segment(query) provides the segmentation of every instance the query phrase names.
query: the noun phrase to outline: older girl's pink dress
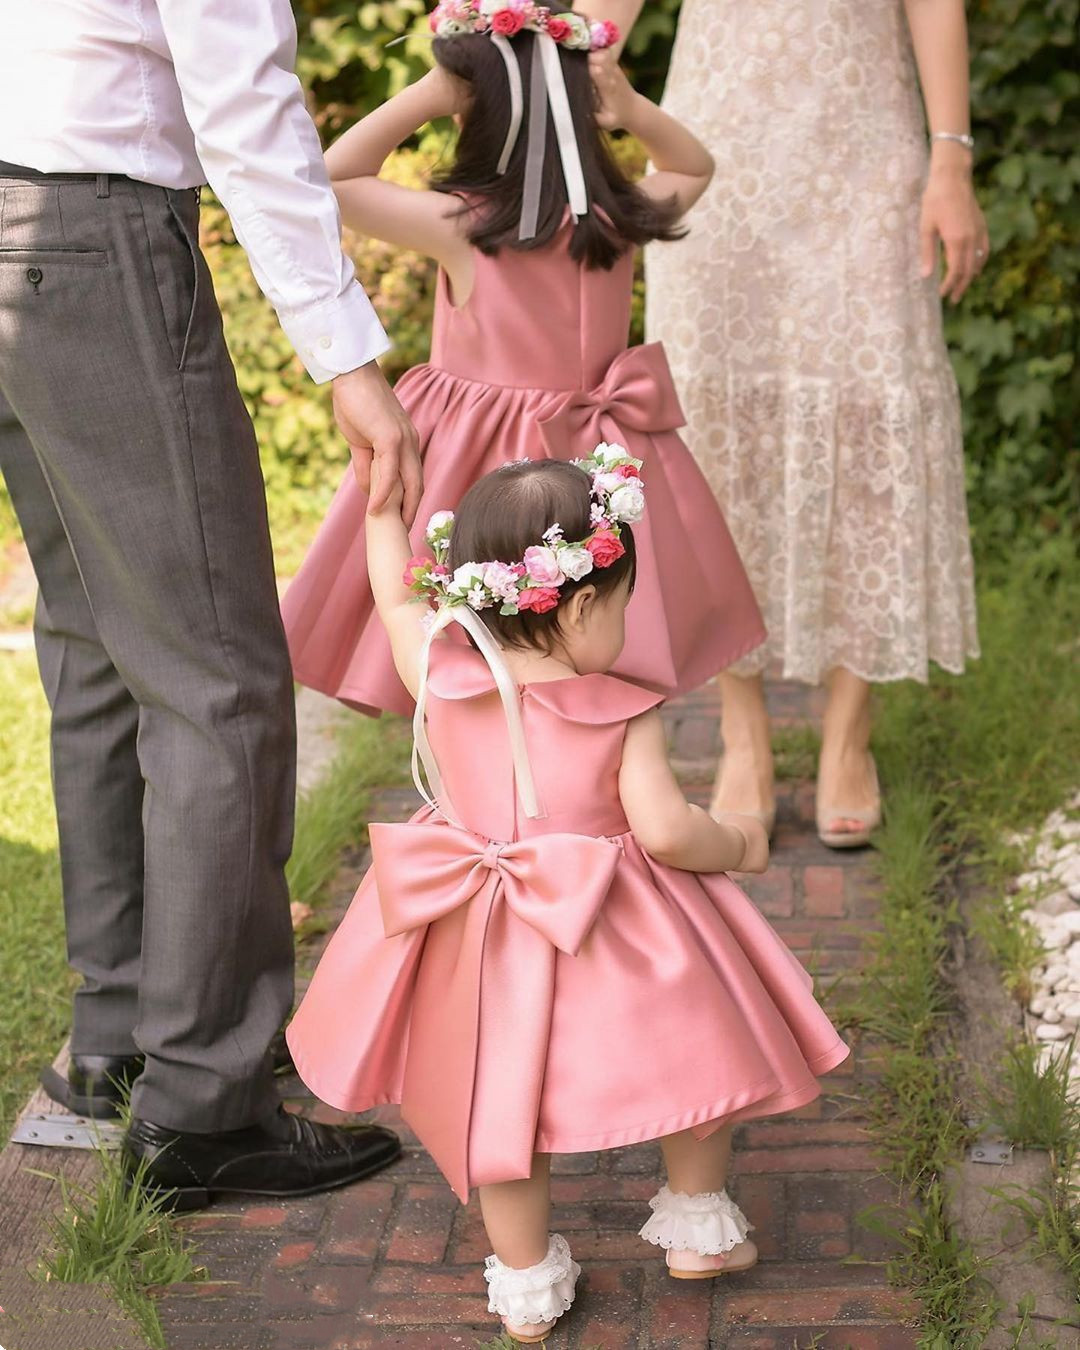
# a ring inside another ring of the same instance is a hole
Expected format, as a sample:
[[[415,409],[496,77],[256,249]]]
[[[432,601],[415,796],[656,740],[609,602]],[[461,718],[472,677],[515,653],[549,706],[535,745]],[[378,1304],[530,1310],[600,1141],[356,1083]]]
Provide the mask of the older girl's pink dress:
[[[428,692],[430,740],[459,825],[426,808],[409,823],[371,826],[373,864],[325,953],[287,1034],[298,1072],[320,1099],[351,1112],[394,1101],[462,1200],[471,1186],[527,1177],[533,1152],[571,1153],[620,1146],[694,1127],[703,1137],[724,1122],[790,1110],[819,1095],[818,1077],[845,1059],[849,1051],[813,997],[811,979],[738,886],[725,874],[699,875],[658,864],[637,846],[619,801],[618,780],[626,722],[659,702],[658,696],[613,676],[596,674],[528,685],[518,690],[526,745],[544,817],[529,820],[516,804],[513,766],[504,710],[484,658],[461,644],[434,643]]]
[[[602,441],[619,442],[644,461],[649,511],[634,533],[638,546],[637,592],[629,610],[627,646],[615,672],[668,694],[697,687],[764,641],[764,625],[716,499],[677,432],[684,420],[661,345],[627,348],[634,257],[629,250],[610,271],[587,270],[568,256],[569,223],[548,246],[530,253],[504,250],[492,258],[474,250],[475,284],[466,304],[454,307],[443,272],[439,274],[430,363],[411,369],[395,389],[417,428],[424,460],[425,490],[413,535],[414,552],[426,552],[422,530],[435,510],[454,509],[472,482],[505,463],[527,457],[580,458]],[[348,472],[307,557],[285,594],[282,606],[296,680],[366,710],[409,711],[413,702],[398,678],[367,581],[363,524],[366,498]]]

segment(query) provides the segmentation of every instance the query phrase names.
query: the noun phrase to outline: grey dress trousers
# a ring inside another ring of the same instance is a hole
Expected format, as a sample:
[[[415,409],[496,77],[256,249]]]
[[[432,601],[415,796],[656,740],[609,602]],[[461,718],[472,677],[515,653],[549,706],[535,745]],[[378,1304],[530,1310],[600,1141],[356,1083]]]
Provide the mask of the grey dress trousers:
[[[205,1132],[245,1127],[273,1110],[276,1102],[267,1046],[291,1005],[293,947],[283,868],[291,846],[295,764],[294,714],[290,667],[279,615],[263,488],[253,430],[238,390],[206,264],[198,248],[198,194],[113,179],[27,182],[0,175],[0,460],[41,588],[34,632],[41,676],[52,709],[52,767],[58,817],[69,961],[83,979],[74,1003],[72,1047],[74,1054],[146,1054],[146,1066],[131,1098],[135,1115],[173,1129]]]

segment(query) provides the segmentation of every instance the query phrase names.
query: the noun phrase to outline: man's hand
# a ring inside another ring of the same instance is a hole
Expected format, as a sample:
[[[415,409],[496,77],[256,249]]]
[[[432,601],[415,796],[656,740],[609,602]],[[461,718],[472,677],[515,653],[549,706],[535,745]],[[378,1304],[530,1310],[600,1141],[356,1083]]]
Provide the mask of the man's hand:
[[[369,500],[369,511],[376,512],[386,505],[394,484],[400,483],[402,490],[402,518],[411,526],[418,508],[423,485],[417,433],[376,363],[372,362],[333,379],[333,408],[338,427],[349,446],[358,483],[365,492],[371,492],[371,471],[373,458],[378,464],[377,482]]]

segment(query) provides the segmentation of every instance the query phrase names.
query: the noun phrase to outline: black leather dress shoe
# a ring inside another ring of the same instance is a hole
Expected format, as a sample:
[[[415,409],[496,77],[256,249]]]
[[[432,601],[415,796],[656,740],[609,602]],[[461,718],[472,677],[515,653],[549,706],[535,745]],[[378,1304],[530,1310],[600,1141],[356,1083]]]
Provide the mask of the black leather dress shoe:
[[[401,1153],[400,1141],[394,1133],[378,1125],[332,1126],[316,1123],[279,1109],[268,1121],[239,1130],[206,1134],[176,1132],[142,1119],[133,1119],[125,1138],[125,1162],[130,1177],[143,1161],[142,1184],[151,1193],[159,1194],[167,1207],[182,1210],[202,1208],[217,1196],[229,1194],[284,1196],[302,1196],[340,1187],[371,1175],[394,1161]]]
[[[142,1056],[96,1056],[74,1055],[69,1061],[66,1080],[49,1065],[40,1075],[41,1086],[52,1099],[78,1116],[96,1119],[113,1119],[119,1116],[119,1107],[128,1094],[131,1085],[143,1070],[144,1060]]]

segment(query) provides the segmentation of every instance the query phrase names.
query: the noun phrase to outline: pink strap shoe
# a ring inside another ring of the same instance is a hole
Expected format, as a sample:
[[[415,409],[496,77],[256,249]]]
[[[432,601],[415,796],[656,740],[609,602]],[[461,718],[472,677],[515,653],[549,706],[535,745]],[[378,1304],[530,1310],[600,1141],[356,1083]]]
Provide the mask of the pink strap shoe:
[[[554,1327],[557,1319],[571,1308],[581,1267],[572,1259],[566,1239],[556,1234],[550,1236],[547,1254],[541,1262],[524,1269],[507,1267],[494,1255],[486,1258],[484,1275],[489,1287],[489,1310],[501,1317],[506,1334],[519,1343],[530,1344],[543,1342]]]
[[[653,1214],[640,1231],[640,1236],[666,1250],[669,1275],[679,1279],[706,1279],[751,1268],[757,1261],[757,1248],[746,1236],[752,1227],[742,1212],[725,1191],[694,1194],[674,1193],[665,1185],[650,1202]]]

